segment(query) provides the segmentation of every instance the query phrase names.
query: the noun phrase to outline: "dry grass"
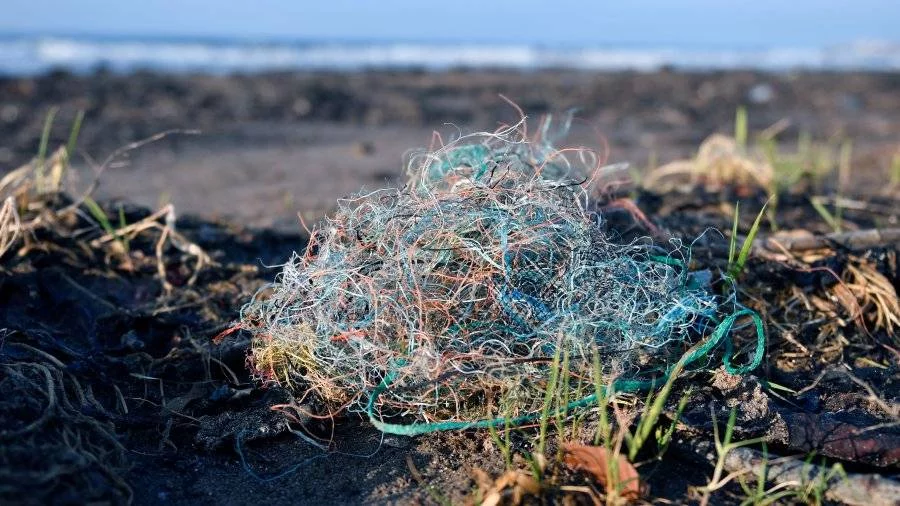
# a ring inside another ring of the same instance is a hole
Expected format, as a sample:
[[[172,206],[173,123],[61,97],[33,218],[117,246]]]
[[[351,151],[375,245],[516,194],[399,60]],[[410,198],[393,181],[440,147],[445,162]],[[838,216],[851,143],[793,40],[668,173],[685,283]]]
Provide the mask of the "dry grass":
[[[0,208],[0,259],[4,256],[6,252],[14,246],[19,237],[21,224],[17,209],[16,209],[14,197],[7,197]]]
[[[874,330],[884,329],[889,335],[894,335],[896,340],[895,330],[900,330],[900,298],[891,281],[874,266],[872,262],[860,257],[853,257],[847,266],[844,275],[844,284],[839,286],[845,286],[856,300],[861,311],[874,326]]]
[[[87,207],[104,171],[122,155],[149,143],[162,139],[173,132],[164,132],[143,140],[129,144],[115,151],[100,165],[94,168],[94,180],[81,195],[64,205],[68,197],[62,198],[70,189],[66,183],[70,168],[70,152],[74,146],[59,147],[47,160],[40,156],[0,178],[0,198],[4,199],[0,212],[0,258],[19,240],[40,229],[54,231],[63,236],[71,235],[71,225],[94,215],[93,232],[88,234],[96,236],[87,246],[94,249],[105,251],[107,258],[118,258],[122,266],[129,268],[132,264],[129,250],[121,245],[142,235],[155,234],[155,251],[157,259],[157,271],[161,282],[167,293],[173,288],[166,277],[166,267],[163,261],[165,247],[170,246],[195,259],[196,265],[187,283],[192,286],[203,268],[215,263],[200,247],[189,241],[175,229],[175,207],[167,205],[137,222],[130,224],[120,223],[120,228],[113,230],[108,223],[121,220],[121,216],[109,219],[109,213],[96,205]]]
[[[701,186],[711,190],[717,190],[727,186],[756,187],[763,189],[771,189],[774,178],[774,168],[763,156],[753,156],[740,146],[736,139],[719,134],[714,134],[705,140],[700,146],[696,157],[689,160],[677,160],[661,166],[651,171],[643,180],[643,185],[646,189],[659,193],[665,193],[677,190],[685,191]]]

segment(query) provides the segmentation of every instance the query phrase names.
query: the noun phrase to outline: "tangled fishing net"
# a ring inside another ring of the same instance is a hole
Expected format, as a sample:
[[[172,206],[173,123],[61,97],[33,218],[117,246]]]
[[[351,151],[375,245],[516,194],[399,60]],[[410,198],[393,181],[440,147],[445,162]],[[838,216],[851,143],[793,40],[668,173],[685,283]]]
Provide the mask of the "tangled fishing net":
[[[405,434],[484,426],[503,420],[525,421],[541,412],[551,380],[556,408],[565,409],[591,402],[601,375],[616,374],[621,390],[634,390],[653,384],[643,378],[665,375],[692,344],[711,334],[702,350],[693,349],[690,362],[705,361],[709,351],[741,316],[753,316],[760,341],[749,365],[737,368],[730,363],[731,342],[727,338],[726,365],[737,373],[756,366],[760,358],[761,324],[756,314],[741,308],[722,318],[720,299],[710,294],[685,268],[688,249],[675,242],[662,249],[648,240],[619,244],[601,230],[602,215],[588,211],[587,180],[597,160],[581,150],[557,151],[539,139],[530,141],[510,128],[500,133],[471,136],[411,160],[409,183],[402,188],[384,189],[339,201],[337,212],[313,231],[306,251],[287,262],[267,298],[258,297],[243,309],[242,326],[253,334],[250,362],[260,380],[281,384],[302,394],[314,394],[334,413],[344,410],[364,412],[383,431]]]

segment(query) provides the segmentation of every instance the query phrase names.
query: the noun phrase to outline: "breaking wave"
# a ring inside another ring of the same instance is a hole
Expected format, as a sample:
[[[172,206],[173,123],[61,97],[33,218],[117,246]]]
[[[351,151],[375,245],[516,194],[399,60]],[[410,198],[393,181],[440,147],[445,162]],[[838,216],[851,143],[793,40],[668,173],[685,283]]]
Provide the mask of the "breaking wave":
[[[861,41],[850,44],[820,48],[777,48],[750,50],[710,50],[669,47],[644,48],[590,47],[550,47],[521,44],[364,43],[348,42],[257,42],[253,41],[36,36],[0,36],[0,74],[34,74],[57,68],[78,72],[86,72],[102,66],[118,72],[145,69],[180,72],[197,71],[221,73],[284,70],[355,70],[371,68],[418,68],[437,70],[457,67],[530,69],[565,68],[592,70],[629,70],[650,71],[665,67],[688,69],[736,69],[789,70],[798,68],[828,70],[900,70],[900,43]]]

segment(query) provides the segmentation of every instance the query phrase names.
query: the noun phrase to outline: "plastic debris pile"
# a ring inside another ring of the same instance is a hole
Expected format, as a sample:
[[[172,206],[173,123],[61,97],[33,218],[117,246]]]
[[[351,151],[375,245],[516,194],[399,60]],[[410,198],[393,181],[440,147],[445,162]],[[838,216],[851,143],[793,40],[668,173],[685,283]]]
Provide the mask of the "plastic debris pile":
[[[648,240],[618,245],[600,230],[601,215],[587,211],[586,178],[597,161],[580,151],[554,151],[546,142],[528,141],[511,129],[499,133],[470,136],[438,150],[412,159],[409,182],[404,188],[383,189],[339,201],[337,212],[314,229],[306,251],[287,262],[267,297],[258,296],[243,309],[242,326],[254,334],[250,360],[258,379],[283,385],[301,394],[316,394],[334,414],[343,410],[365,412],[384,431],[408,434],[488,425],[499,420],[527,420],[541,411],[552,371],[566,365],[559,385],[572,406],[589,398],[608,374],[628,379],[664,374],[690,345],[715,330],[721,340],[736,319],[719,320],[721,301],[693,279],[685,267],[688,249],[675,242],[662,249]],[[647,383],[631,379],[624,389]]]

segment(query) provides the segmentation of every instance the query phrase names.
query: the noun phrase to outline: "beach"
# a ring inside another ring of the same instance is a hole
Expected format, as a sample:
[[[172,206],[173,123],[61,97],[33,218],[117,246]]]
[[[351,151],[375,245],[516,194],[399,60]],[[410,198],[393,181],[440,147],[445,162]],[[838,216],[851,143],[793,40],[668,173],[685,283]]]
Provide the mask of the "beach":
[[[473,504],[487,486],[472,473],[477,468],[496,478],[512,468],[535,475],[522,456],[531,455],[536,424],[506,434],[515,459],[505,464],[502,445],[484,431],[448,431],[410,437],[382,433],[359,413],[328,413],[316,399],[251,378],[246,361],[251,338],[242,324],[241,307],[278,277],[280,266],[307,247],[309,228],[334,211],[337,199],[407,182],[406,165],[415,154],[441,147],[473,132],[490,132],[527,120],[528,135],[537,136],[543,118],[552,118],[542,136],[560,147],[587,146],[598,151],[598,167],[624,163],[618,182],[593,195],[590,207],[612,234],[638,236],[689,250],[683,265],[704,280],[711,294],[747,305],[767,321],[766,359],[752,375],[728,375],[716,359],[677,385],[658,426],[676,427],[670,448],[654,440],[640,455],[640,474],[650,486],[644,500],[695,501],[713,469],[712,432],[711,410],[722,422],[736,409],[739,438],[762,438],[779,457],[814,454],[823,467],[843,462],[855,478],[896,491],[899,431],[889,408],[898,402],[896,334],[884,296],[900,286],[896,240],[850,245],[841,234],[898,227],[898,187],[890,185],[900,159],[900,73],[886,71],[634,70],[489,69],[448,68],[236,73],[89,70],[0,77],[0,179],[38,156],[47,119],[52,113],[44,159],[68,142],[79,110],[85,115],[63,180],[50,192],[25,175],[11,192],[24,225],[0,264],[0,348],[11,386],[0,419],[23,434],[0,458],[29,456],[40,443],[43,456],[17,468],[0,491],[25,503],[101,501],[116,504]],[[766,149],[776,149],[799,168],[795,177],[759,182],[697,170],[669,192],[641,185],[654,170],[678,159],[690,164],[707,138],[722,133],[731,156],[764,166]],[[591,504],[597,481],[556,460],[532,503]],[[816,249],[759,249],[778,233],[803,229],[822,241]],[[735,227],[754,254],[735,274]],[[732,481],[710,504],[741,504],[741,488]],[[629,394],[616,407],[627,410],[641,405],[644,394]],[[744,327],[735,332],[745,356],[754,339]],[[746,140],[737,135],[739,111],[746,111]],[[101,171],[91,200],[79,197]],[[826,371],[850,369],[860,383]],[[590,415],[583,419],[585,435],[599,423]],[[867,298],[875,279],[882,298]]]
[[[527,116],[532,122],[550,113],[560,123],[570,110],[575,118],[564,143],[604,149],[608,163],[628,163],[637,171],[693,154],[702,140],[714,132],[733,132],[735,110],[746,105],[751,132],[775,126],[780,144],[794,146],[802,133],[817,139],[853,139],[853,157],[860,160],[858,183],[879,185],[900,139],[900,99],[897,74],[881,73],[719,71],[686,73],[673,71],[633,72],[448,70],[443,72],[374,70],[361,72],[310,72],[234,75],[203,75],[142,72],[123,75],[101,71],[86,75],[56,73],[38,77],[0,78],[0,134],[6,141],[0,152],[0,167],[15,168],[35,156],[47,112],[58,106],[49,144],[65,143],[77,110],[86,112],[77,146],[97,164],[118,148],[169,130],[184,131],[132,151],[103,176],[100,196],[125,199],[151,208],[171,201],[181,213],[231,218],[251,226],[295,227],[297,212],[315,218],[332,208],[335,200],[366,188],[402,182],[408,153],[431,147],[436,131],[444,142],[474,131],[491,131]],[[82,179],[91,177],[86,158],[75,156]]]

